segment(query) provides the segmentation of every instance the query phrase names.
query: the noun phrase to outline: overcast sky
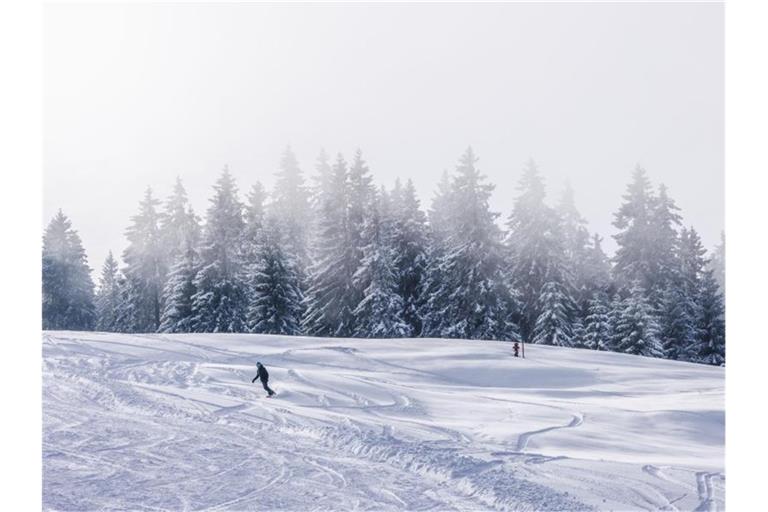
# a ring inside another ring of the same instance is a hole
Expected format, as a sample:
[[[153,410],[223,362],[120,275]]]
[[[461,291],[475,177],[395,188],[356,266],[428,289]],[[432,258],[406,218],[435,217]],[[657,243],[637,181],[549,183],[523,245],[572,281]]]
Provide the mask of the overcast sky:
[[[716,244],[724,224],[724,49],[722,4],[546,4],[249,5],[245,4],[77,5],[48,4],[45,8],[44,147],[44,224],[62,207],[82,237],[92,267],[98,272],[109,248],[118,256],[125,247],[124,232],[148,184],[161,199],[169,194],[176,176],[181,176],[197,213],[204,214],[212,184],[227,163],[244,194],[257,179],[269,187],[283,149],[290,143],[306,173],[311,173],[320,148],[349,157],[360,147],[377,181],[390,186],[396,177],[412,178],[426,208],[443,169],[452,170],[464,149],[471,144],[480,158],[478,166],[497,187],[491,205],[507,217],[524,162],[533,157],[546,177],[550,202],[555,203],[567,179],[572,183],[580,211],[613,251],[611,222],[634,166],[643,165],[655,184],[664,182],[683,211],[685,223],[696,227],[708,249]]]

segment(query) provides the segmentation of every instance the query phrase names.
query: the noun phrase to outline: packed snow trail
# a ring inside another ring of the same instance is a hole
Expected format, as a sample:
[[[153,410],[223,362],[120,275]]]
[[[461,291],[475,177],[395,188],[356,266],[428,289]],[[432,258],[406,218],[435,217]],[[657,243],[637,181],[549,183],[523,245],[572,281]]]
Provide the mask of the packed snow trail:
[[[722,510],[724,501],[724,385],[722,368],[594,351],[537,346],[526,347],[526,359],[512,358],[510,343],[432,339],[370,340],[238,335],[129,335],[46,331],[43,337],[43,495],[45,508],[55,510],[371,510]],[[266,364],[277,397],[267,400],[259,382],[251,384],[257,360]]]

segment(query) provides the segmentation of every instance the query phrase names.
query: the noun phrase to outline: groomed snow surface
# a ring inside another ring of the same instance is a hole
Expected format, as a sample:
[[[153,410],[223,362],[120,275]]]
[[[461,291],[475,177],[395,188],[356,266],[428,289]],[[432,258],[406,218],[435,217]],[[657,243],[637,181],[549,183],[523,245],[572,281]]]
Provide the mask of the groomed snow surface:
[[[526,359],[513,358],[510,343],[425,339],[379,340],[309,338],[248,335],[128,335],[47,331],[43,337],[43,497],[45,509],[66,510],[623,510],[722,510],[724,505],[724,370],[720,368],[610,353],[541,346],[526,346]],[[251,384],[257,360],[265,364],[278,397],[267,399],[259,383]]]

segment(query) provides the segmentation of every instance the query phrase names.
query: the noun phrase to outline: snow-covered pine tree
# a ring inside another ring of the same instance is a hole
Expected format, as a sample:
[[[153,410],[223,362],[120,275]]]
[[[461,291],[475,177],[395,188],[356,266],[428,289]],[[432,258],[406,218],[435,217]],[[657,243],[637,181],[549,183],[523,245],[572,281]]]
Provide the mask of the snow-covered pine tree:
[[[670,269],[666,271],[667,277],[665,286],[662,291],[659,308],[662,339],[666,357],[672,359],[691,360],[695,358],[694,344],[700,337],[696,321],[699,316],[697,300],[701,277],[705,264],[705,251],[695,230],[683,228],[675,241],[674,258]]]
[[[249,332],[266,334],[289,335],[298,335],[301,331],[302,294],[297,269],[297,257],[291,253],[287,245],[284,249],[285,238],[281,233],[284,224],[272,214],[267,217],[258,247],[257,259],[249,268],[248,276],[249,286],[249,300],[247,322]]]
[[[243,211],[244,207],[238,198],[236,184],[226,165],[214,187],[215,191],[206,214],[206,221],[200,251],[200,269],[197,273],[194,282],[196,290],[193,296],[193,315],[192,324],[194,332],[244,332],[247,303],[241,245],[244,227]]]
[[[321,189],[316,212],[317,222],[314,249],[314,263],[310,273],[310,282],[305,301],[306,310],[302,325],[303,331],[311,335],[326,336],[352,336],[354,329],[354,318],[353,311],[357,305],[355,289],[352,282],[352,278],[359,264],[356,249],[352,246],[348,229],[349,179],[347,165],[343,157],[339,153],[326,188]]]
[[[713,274],[720,288],[722,294],[725,295],[725,236],[724,232],[721,232],[720,243],[715,248],[708,264],[708,268],[713,269]]]
[[[660,184],[658,195],[654,198],[651,219],[651,245],[649,249],[651,257],[653,272],[653,280],[649,283],[649,287],[646,291],[654,307],[658,307],[662,300],[665,288],[675,279],[679,268],[678,253],[679,238],[678,229],[681,225],[680,209],[669,196],[665,184]]]
[[[461,157],[451,184],[450,197],[451,208],[448,213],[448,236],[439,265],[439,281],[429,284],[427,289],[433,292],[427,303],[429,311],[429,330],[443,337],[473,339],[518,340],[519,336],[517,326],[512,320],[516,306],[504,278],[504,261],[501,233],[495,221],[498,215],[490,210],[488,201],[494,186],[485,182],[485,178],[475,167],[476,157],[470,147]],[[435,274],[430,274],[430,279],[436,279]]]
[[[422,329],[422,323],[419,309],[421,302],[420,293],[425,276],[427,264],[427,237],[426,216],[420,208],[420,204],[412,181],[409,179],[402,188],[398,179],[392,194],[393,224],[391,238],[398,294],[402,299],[403,309],[400,316],[410,328],[410,336],[418,335]]]
[[[613,290],[613,284],[611,278],[611,267],[609,258],[602,249],[602,239],[598,234],[594,234],[591,238],[586,248],[585,259],[582,269],[582,281],[590,293],[590,298],[599,293],[611,293]]]
[[[43,329],[54,330],[92,330],[95,321],[94,300],[94,286],[91,278],[86,256],[80,237],[73,228],[70,221],[60,209],[47,226],[43,239],[42,262],[42,321]]]
[[[281,244],[289,253],[294,255],[297,261],[296,270],[301,279],[305,279],[305,270],[309,265],[309,251],[308,230],[311,219],[309,192],[305,183],[304,177],[294,154],[290,147],[287,147],[282,156],[276,178],[270,209],[276,220],[281,224],[279,231],[284,239]]]
[[[195,246],[190,239],[185,251],[177,255],[169,273],[164,289],[164,307],[158,331],[168,333],[182,333],[193,332],[195,328],[194,322],[193,299],[196,292],[195,279],[199,269],[200,259]]]
[[[679,282],[670,282],[662,292],[660,305],[658,309],[658,315],[660,327],[660,334],[664,355],[667,359],[684,360],[690,360],[693,355],[690,351],[694,350],[694,346],[698,336],[695,313],[697,308],[695,301],[695,296],[689,296],[685,294]]]
[[[130,310],[133,314],[123,317],[120,323],[126,332],[156,332],[159,326],[162,307],[162,292],[167,271],[159,224],[160,217],[157,211],[159,201],[153,197],[151,188],[148,187],[139,206],[139,212],[131,218],[131,225],[125,230],[129,244],[122,254],[126,266],[123,271],[126,280],[123,299],[131,303],[122,307],[126,310]]]
[[[198,218],[190,206],[186,191],[180,178],[177,177],[172,194],[167,200],[164,209],[159,218],[159,225],[162,249],[166,267],[170,268],[181,254],[185,253],[191,241],[194,245],[198,243],[201,231]]]
[[[242,233],[242,240],[240,243],[240,257],[242,261],[243,269],[253,264],[257,261],[260,250],[260,244],[263,237],[263,232],[266,214],[266,209],[265,205],[267,198],[267,194],[265,189],[261,183],[257,181],[252,187],[247,196],[247,201],[245,205],[244,226]]]
[[[618,337],[618,327],[624,306],[623,300],[618,292],[615,292],[611,298],[608,308],[608,320],[609,334],[607,342],[605,344],[606,350],[613,351],[618,351],[618,347],[620,340]]]
[[[697,323],[701,336],[695,347],[695,359],[699,362],[714,365],[723,365],[725,361],[725,326],[723,297],[713,271],[708,269],[703,272],[698,296],[699,316]]]
[[[572,187],[568,181],[556,210],[561,220],[561,232],[563,237],[564,263],[572,277],[574,292],[574,300],[578,303],[587,302],[591,296],[590,284],[587,279],[585,266],[587,262],[587,254],[590,236],[586,228],[586,221],[576,208],[574,192]]]
[[[120,280],[118,264],[110,250],[103,265],[98,288],[95,300],[96,322],[96,329],[105,332],[114,332],[118,330],[117,322],[120,299],[119,280]]]
[[[398,293],[398,283],[391,244],[391,234],[392,228],[387,194],[383,189],[375,198],[370,212],[366,217],[363,237],[367,242],[363,249],[363,258],[353,278],[355,286],[363,289],[363,297],[353,312],[355,319],[355,337],[379,338],[406,337],[411,335],[411,328],[405,322],[402,316],[404,308],[402,297]]]
[[[618,246],[614,259],[613,273],[617,286],[625,295],[634,281],[638,281],[645,290],[651,288],[655,282],[657,270],[652,253],[653,240],[652,225],[653,210],[655,199],[650,183],[645,170],[638,166],[633,172],[632,181],[628,186],[623,198],[624,202],[614,216],[613,226],[620,230],[614,237]]]
[[[349,169],[349,180],[347,214],[348,242],[353,252],[355,270],[362,265],[363,251],[367,243],[365,230],[368,219],[372,212],[376,191],[368,166],[362,157],[362,152],[358,149],[355,153],[353,161]],[[356,306],[362,300],[365,284],[359,281],[353,285],[353,302]]]
[[[542,312],[540,308],[540,299],[544,285],[549,282],[559,283],[563,292],[572,297],[572,282],[565,260],[565,254],[561,223],[556,212],[544,203],[545,193],[544,182],[538,171],[536,164],[531,160],[527,164],[518,186],[520,194],[516,199],[507,223],[508,228],[507,245],[509,256],[511,262],[509,272],[512,287],[519,295],[521,312],[519,322],[520,332],[524,340],[532,341],[535,324]]]
[[[538,317],[532,333],[532,343],[561,346],[569,347],[573,345],[573,332],[571,320],[575,306],[570,296],[560,282],[550,281],[543,286],[539,300],[538,308],[541,312]]]
[[[655,311],[646,296],[646,292],[642,287],[639,282],[635,282],[631,288],[629,296],[623,300],[621,311],[614,329],[615,350],[623,353],[655,357],[663,357],[664,354],[660,337],[660,328],[657,322]]]
[[[312,217],[315,217],[318,212],[322,210],[324,198],[331,192],[333,171],[329,162],[329,158],[326,152],[322,148],[315,162],[315,173],[311,178],[311,183],[308,190],[310,206],[312,213]],[[312,238],[310,232],[310,244]]]
[[[589,349],[598,350],[609,350],[610,344],[611,332],[609,310],[606,297],[603,293],[598,293],[590,300],[588,313],[585,326],[584,347]]]
[[[448,240],[450,235],[449,222],[451,207],[451,181],[448,172],[444,171],[439,182],[428,213],[428,221],[425,270],[419,293],[418,312],[422,327],[419,335],[424,336],[440,336],[439,332],[446,304],[442,303],[447,297],[437,294],[444,280],[444,272],[443,263],[448,250]]]

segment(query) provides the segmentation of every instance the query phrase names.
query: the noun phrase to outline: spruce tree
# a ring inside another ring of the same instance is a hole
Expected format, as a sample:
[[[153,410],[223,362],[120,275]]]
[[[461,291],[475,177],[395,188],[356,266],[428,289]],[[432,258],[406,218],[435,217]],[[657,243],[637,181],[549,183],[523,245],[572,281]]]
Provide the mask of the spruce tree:
[[[540,313],[535,324],[532,334],[532,343],[551,345],[570,347],[574,344],[571,319],[573,313],[574,305],[569,295],[560,282],[552,281],[545,284],[542,290],[538,306]]]
[[[711,269],[723,295],[725,294],[725,236],[724,232],[721,232],[720,243],[715,248],[712,256],[709,261],[708,266]]]
[[[624,301],[614,329],[615,350],[623,353],[655,357],[663,357],[664,354],[660,337],[660,329],[653,308],[646,296],[646,292],[639,283],[635,282],[631,288],[629,296]]]
[[[346,163],[340,153],[333,167],[327,187],[322,190],[318,200],[317,221],[317,233],[314,251],[314,263],[310,273],[310,283],[305,301],[306,312],[303,321],[303,331],[309,334],[320,336],[351,336],[354,331],[354,318],[353,311],[359,302],[352,278],[359,265],[357,249],[351,242],[348,226],[349,176]]]
[[[508,227],[507,246],[511,262],[509,272],[511,287],[518,292],[521,310],[519,323],[521,336],[528,341],[532,341],[535,324],[542,312],[540,299],[543,288],[549,282],[559,283],[560,289],[572,299],[572,282],[566,261],[561,222],[556,212],[545,204],[545,187],[535,163],[531,160],[527,165],[518,186],[520,193],[515,202],[507,223]]]
[[[365,229],[373,208],[372,206],[375,199],[376,190],[368,167],[362,156],[362,152],[358,149],[349,170],[347,213],[347,223],[348,243],[352,251],[353,265],[355,269],[359,268],[362,264],[364,248],[367,244]],[[358,281],[357,285],[353,283],[352,300],[356,306],[362,298],[366,284]]]
[[[166,274],[165,252],[162,243],[159,225],[160,218],[157,209],[159,201],[153,197],[151,188],[148,187],[140,204],[138,214],[131,218],[131,224],[125,232],[129,244],[122,254],[126,266],[123,271],[126,281],[123,299],[131,304],[123,306],[132,313],[122,318],[122,327],[128,332],[155,332],[159,327],[162,304],[162,292]]]
[[[699,314],[696,300],[705,263],[705,252],[695,230],[683,228],[675,241],[674,258],[666,272],[667,276],[665,287],[662,291],[658,308],[660,313],[660,322],[662,330],[662,339],[666,357],[671,359],[692,360],[696,356],[691,351],[696,340],[700,337],[696,323]]]
[[[190,243],[197,244],[200,236],[200,229],[199,220],[190,206],[186,191],[180,178],[177,177],[172,194],[166,201],[164,211],[160,214],[159,225],[162,250],[165,260],[165,267],[170,268],[180,255],[186,251]]]
[[[102,268],[102,272],[100,278],[99,285],[95,300],[96,322],[96,329],[100,331],[109,332],[114,332],[118,330],[118,326],[117,322],[120,302],[120,295],[119,284],[120,278],[118,264],[110,250]]]
[[[260,250],[260,244],[264,234],[263,233],[266,215],[266,208],[267,194],[265,189],[261,183],[257,181],[252,187],[247,196],[247,201],[245,205],[244,224],[240,246],[240,257],[244,267],[250,266],[257,261]]]
[[[388,216],[388,199],[386,193],[383,189],[372,206],[372,210],[366,220],[363,235],[367,242],[363,249],[363,258],[352,280],[357,288],[363,289],[362,299],[353,311],[355,319],[355,336],[378,338],[406,337],[411,335],[411,329],[402,318],[404,307],[402,298],[398,293],[398,283],[391,245],[391,220]]]
[[[725,326],[723,297],[713,271],[708,269],[703,272],[698,295],[699,315],[697,322],[700,334],[700,338],[693,350],[697,361],[702,363],[714,365],[725,365]]]
[[[303,271],[309,264],[309,233],[308,228],[311,220],[311,216],[309,192],[305,183],[304,177],[295,156],[290,147],[287,147],[282,156],[276,178],[276,182],[272,198],[271,210],[277,221],[281,224],[279,231],[284,239],[281,243],[289,253],[293,254],[297,259],[297,270],[304,279]]]
[[[450,235],[449,222],[451,203],[451,181],[448,172],[444,171],[439,182],[428,213],[428,223],[426,253],[426,261],[424,275],[419,291],[418,313],[421,324],[420,336],[439,336],[442,314],[447,305],[443,303],[448,297],[436,294],[444,280],[444,270],[443,265],[448,249],[448,240]]]
[[[613,268],[614,277],[619,288],[627,292],[636,280],[646,290],[652,288],[655,282],[657,269],[654,263],[654,258],[651,252],[653,245],[652,219],[655,199],[650,182],[644,169],[637,167],[632,176],[632,182],[628,185],[627,190],[623,197],[624,202],[615,214],[613,224],[620,232],[613,236],[618,246],[614,259],[615,264]]]
[[[236,184],[226,165],[214,188],[215,193],[206,214],[206,221],[200,251],[200,268],[194,279],[195,292],[192,298],[193,319],[192,324],[194,332],[244,332],[246,311],[246,286],[244,282],[244,274],[241,243],[245,226],[243,216],[244,207],[238,198]]]
[[[94,300],[94,286],[91,278],[86,256],[80,237],[71,225],[71,221],[59,210],[47,226],[43,239],[42,262],[42,320],[43,330],[92,330],[95,321]]]
[[[653,305],[658,307],[665,289],[674,280],[679,269],[679,243],[678,230],[681,225],[681,217],[678,212],[680,210],[668,195],[666,185],[660,184],[658,193],[653,202],[651,222],[651,247],[649,247],[654,275],[647,291]]]
[[[164,307],[158,332],[179,333],[193,332],[195,328],[194,322],[193,299],[196,292],[195,280],[199,267],[199,256],[194,244],[188,243],[186,250],[177,255],[170,272],[164,288]]]
[[[661,296],[661,302],[659,308],[660,335],[665,357],[669,359],[682,360],[691,360],[692,356],[691,352],[698,337],[695,297],[686,295],[679,283],[674,282],[667,285]]]
[[[584,344],[584,348],[596,350],[608,350],[610,346],[611,331],[610,322],[610,311],[606,303],[606,297],[602,294],[596,294],[589,302],[588,316],[586,318]]]
[[[402,189],[398,180],[392,195],[393,225],[391,237],[394,266],[397,283],[397,293],[402,299],[403,309],[401,313],[402,320],[409,326],[410,335],[417,335],[421,333],[422,323],[420,311],[421,298],[420,294],[426,273],[427,265],[427,235],[426,216],[420,208],[420,204],[412,181],[409,179]]]
[[[572,277],[574,292],[574,298],[577,303],[588,301],[591,294],[591,285],[586,274],[587,254],[589,249],[590,235],[586,228],[586,221],[577,210],[575,202],[574,192],[569,182],[568,182],[557,207],[557,212],[560,218],[564,259],[564,263]]]
[[[264,227],[258,249],[257,259],[249,269],[249,301],[247,323],[249,332],[266,334],[289,335],[301,334],[302,293],[297,268],[297,257],[282,246],[285,240],[280,231],[284,225],[273,216],[269,216]]]
[[[485,183],[485,177],[474,167],[477,159],[469,147],[460,160],[451,184],[450,195],[451,208],[448,213],[447,234],[440,261],[436,263],[439,273],[430,273],[427,288],[432,294],[427,303],[429,315],[426,319],[428,331],[444,337],[474,339],[516,340],[519,336],[517,326],[512,320],[516,305],[506,285],[503,272],[505,264],[500,231],[495,221],[498,214],[491,211],[488,203],[494,185]]]

